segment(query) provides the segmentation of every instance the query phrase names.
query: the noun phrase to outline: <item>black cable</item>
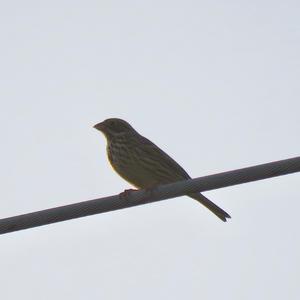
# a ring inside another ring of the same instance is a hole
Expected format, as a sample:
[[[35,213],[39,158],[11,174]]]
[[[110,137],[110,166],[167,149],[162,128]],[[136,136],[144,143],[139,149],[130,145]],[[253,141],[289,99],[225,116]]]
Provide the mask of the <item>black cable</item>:
[[[193,192],[203,192],[211,190],[235,185],[269,178],[294,173],[300,171],[300,157],[288,159],[255,166],[202,177],[161,186],[149,191],[141,190],[128,194],[127,197],[118,195],[91,200],[54,208],[2,219],[0,221],[0,234],[21,230],[81,217],[115,210],[130,207],[180,196]]]

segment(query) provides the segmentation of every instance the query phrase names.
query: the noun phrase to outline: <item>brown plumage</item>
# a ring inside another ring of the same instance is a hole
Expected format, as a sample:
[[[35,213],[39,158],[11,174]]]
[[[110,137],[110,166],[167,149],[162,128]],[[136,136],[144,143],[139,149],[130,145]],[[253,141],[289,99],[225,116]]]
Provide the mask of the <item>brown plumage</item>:
[[[156,186],[191,178],[185,170],[173,159],[153,143],[138,133],[130,124],[123,120],[115,118],[111,118],[95,125],[94,127],[102,132],[105,136],[107,140],[107,152],[108,158],[113,168],[120,176],[133,185],[138,188],[152,188]],[[196,200],[205,206],[224,222],[230,217],[227,213],[200,193],[194,193],[187,195]]]

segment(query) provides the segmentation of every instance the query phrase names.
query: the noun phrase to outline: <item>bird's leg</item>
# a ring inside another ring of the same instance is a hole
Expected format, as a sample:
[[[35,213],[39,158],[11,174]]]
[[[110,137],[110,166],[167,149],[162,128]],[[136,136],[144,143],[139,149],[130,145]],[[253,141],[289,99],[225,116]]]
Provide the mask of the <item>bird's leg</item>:
[[[154,192],[157,186],[152,186],[144,189],[145,193],[145,195],[143,201],[146,202],[152,198],[154,194]],[[138,189],[127,189],[125,190],[119,194],[120,199],[127,201],[128,201],[129,196],[134,192],[138,191]]]
[[[119,194],[120,199],[126,200],[127,202],[129,195],[138,190],[134,189],[125,189],[124,191]]]

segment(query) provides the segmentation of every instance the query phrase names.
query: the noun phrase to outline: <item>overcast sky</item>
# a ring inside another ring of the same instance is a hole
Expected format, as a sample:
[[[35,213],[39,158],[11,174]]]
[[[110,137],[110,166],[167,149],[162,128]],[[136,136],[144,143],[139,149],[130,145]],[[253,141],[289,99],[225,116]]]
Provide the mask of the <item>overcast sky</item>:
[[[122,117],[173,157],[194,177],[299,156],[300,68],[300,1],[220,1],[89,1],[23,1],[1,1],[0,8],[0,81],[1,189],[0,218],[119,193],[130,186],[113,172],[106,158],[104,137],[91,126],[109,117]],[[298,300],[300,292],[299,183],[300,173],[277,178],[209,192],[207,196],[233,217],[225,224],[195,201],[185,197],[8,234],[0,237],[1,299],[43,300],[80,299],[207,299],[240,300],[281,299]]]

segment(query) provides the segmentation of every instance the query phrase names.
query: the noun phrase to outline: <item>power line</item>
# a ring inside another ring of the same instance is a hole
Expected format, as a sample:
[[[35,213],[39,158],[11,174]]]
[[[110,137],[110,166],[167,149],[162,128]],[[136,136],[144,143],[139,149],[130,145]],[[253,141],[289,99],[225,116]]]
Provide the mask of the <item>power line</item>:
[[[130,193],[125,196],[116,195],[53,208],[12,217],[6,218],[0,220],[0,234],[26,229],[49,224],[68,220],[115,210],[163,200],[184,195],[189,193],[198,192],[203,192],[211,190],[240,184],[269,178],[294,173],[300,171],[300,157],[293,158],[235,170],[169,184],[160,186],[151,191],[141,190]]]

